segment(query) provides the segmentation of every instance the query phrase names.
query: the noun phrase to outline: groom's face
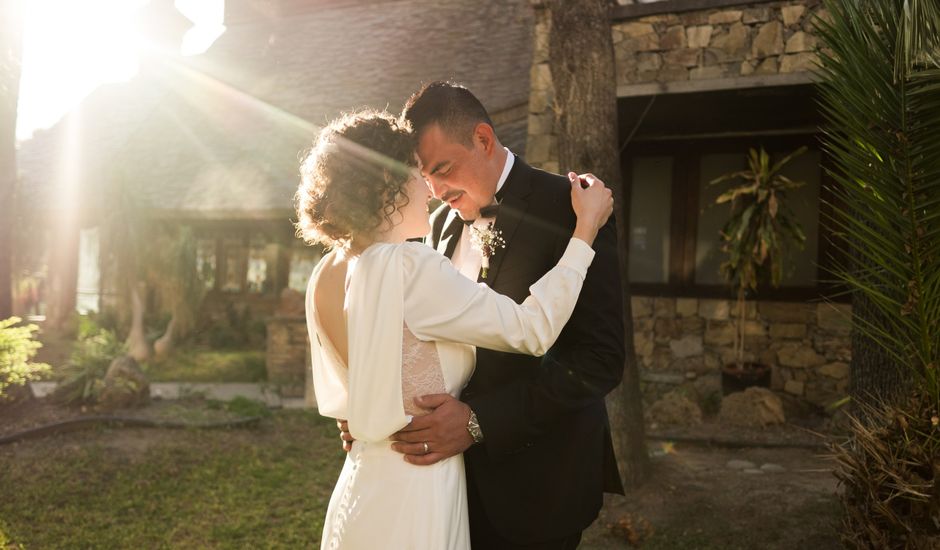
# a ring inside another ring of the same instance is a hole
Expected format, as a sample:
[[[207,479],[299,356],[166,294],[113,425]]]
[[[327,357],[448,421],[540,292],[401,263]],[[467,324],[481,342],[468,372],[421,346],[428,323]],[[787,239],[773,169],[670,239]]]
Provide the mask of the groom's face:
[[[494,146],[492,132],[486,124],[478,125],[473,134],[471,143],[467,144],[451,136],[438,125],[434,124],[424,129],[419,140],[417,151],[421,166],[421,170],[435,198],[444,202],[457,211],[462,218],[467,220],[476,219],[479,215],[480,208],[493,203],[498,173],[494,175],[492,165],[492,151]]]

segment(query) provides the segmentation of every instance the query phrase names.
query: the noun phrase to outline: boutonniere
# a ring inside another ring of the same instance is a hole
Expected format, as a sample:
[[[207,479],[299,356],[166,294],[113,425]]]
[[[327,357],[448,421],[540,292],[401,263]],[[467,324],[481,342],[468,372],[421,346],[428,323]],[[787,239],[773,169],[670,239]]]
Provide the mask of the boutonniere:
[[[482,278],[486,279],[489,266],[489,261],[498,248],[505,248],[505,242],[502,236],[502,232],[493,228],[493,223],[489,222],[485,227],[471,226],[470,229],[471,245],[481,252],[482,256]]]

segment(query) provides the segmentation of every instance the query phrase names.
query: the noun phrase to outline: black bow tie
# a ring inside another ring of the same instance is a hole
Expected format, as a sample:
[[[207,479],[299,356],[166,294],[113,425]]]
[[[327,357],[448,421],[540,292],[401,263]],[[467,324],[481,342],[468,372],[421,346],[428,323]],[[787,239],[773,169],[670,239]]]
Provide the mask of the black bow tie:
[[[491,204],[491,205],[481,208],[479,214],[479,218],[492,218],[496,217],[499,208],[499,204]],[[477,220],[462,220],[465,225],[469,225],[473,224]]]

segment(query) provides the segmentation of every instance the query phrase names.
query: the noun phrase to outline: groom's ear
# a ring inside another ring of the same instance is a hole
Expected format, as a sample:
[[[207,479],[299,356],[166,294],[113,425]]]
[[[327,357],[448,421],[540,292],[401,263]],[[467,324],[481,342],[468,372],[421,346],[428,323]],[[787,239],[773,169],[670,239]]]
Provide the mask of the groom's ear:
[[[479,122],[474,129],[473,140],[483,148],[483,152],[488,156],[496,149],[497,141],[493,127],[484,122]]]

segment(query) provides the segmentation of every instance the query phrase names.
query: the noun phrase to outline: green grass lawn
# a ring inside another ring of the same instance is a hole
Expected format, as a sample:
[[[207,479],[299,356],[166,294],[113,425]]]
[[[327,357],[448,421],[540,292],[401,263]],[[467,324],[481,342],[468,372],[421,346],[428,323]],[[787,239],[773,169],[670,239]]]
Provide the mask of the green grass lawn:
[[[156,382],[172,381],[177,382],[261,382],[266,380],[265,351],[227,351],[195,349],[180,349],[163,360],[146,362],[142,367],[150,380]]]
[[[60,435],[0,447],[0,547],[55,548],[303,548],[317,547],[328,500],[343,460],[334,422],[309,411],[279,411],[253,429],[213,430],[102,429]]]

